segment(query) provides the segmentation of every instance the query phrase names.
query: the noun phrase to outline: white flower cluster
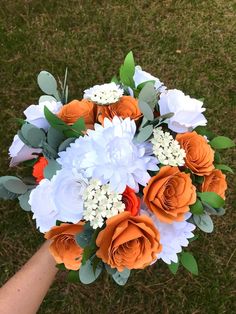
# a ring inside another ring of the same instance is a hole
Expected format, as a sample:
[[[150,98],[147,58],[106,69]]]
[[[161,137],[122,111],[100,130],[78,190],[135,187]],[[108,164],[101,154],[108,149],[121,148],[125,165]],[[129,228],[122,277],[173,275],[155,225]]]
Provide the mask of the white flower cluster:
[[[164,165],[177,166],[183,166],[185,162],[184,159],[186,155],[185,151],[181,148],[179,144],[172,136],[169,132],[165,132],[160,128],[156,128],[153,132],[154,137],[151,141],[153,145],[153,151],[155,155],[158,159],[160,163]]]
[[[84,93],[84,98],[88,99],[98,104],[103,105],[108,105],[114,103],[116,103],[122,96],[124,92],[120,87],[113,82],[109,83],[100,85],[96,85],[91,88],[85,90]]]
[[[102,185],[101,181],[97,179],[90,179],[89,184],[85,190],[83,195],[84,207],[84,211],[83,215],[85,220],[90,221],[91,226],[95,229],[103,226],[105,218],[110,218],[124,211],[126,205],[122,201],[122,194],[119,194],[111,190],[109,184]]]

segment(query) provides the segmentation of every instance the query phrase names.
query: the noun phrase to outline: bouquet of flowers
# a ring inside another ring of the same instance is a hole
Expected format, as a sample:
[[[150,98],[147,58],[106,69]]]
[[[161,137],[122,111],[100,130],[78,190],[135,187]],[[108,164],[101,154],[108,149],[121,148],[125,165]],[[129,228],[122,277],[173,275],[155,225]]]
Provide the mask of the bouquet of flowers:
[[[172,273],[176,273],[180,264],[193,274],[198,275],[198,264],[190,251],[185,249],[197,236],[198,230],[209,233],[213,231],[212,216],[220,216],[224,214],[225,192],[227,188],[225,172],[233,172],[230,167],[222,163],[220,153],[222,149],[233,147],[235,142],[225,136],[217,136],[206,128],[207,121],[204,115],[203,99],[195,99],[176,89],[168,89],[155,77],[136,66],[132,52],[129,52],[119,70],[119,75],[112,78],[110,83],[94,86],[84,91],[83,99],[68,101],[67,69],[63,81],[57,80],[47,71],[40,72],[37,79],[39,87],[46,94],[39,98],[38,104],[29,106],[24,112],[26,119],[18,120],[21,126],[9,149],[10,167],[24,166],[31,167],[32,177],[6,176],[0,177],[0,198],[5,199],[18,199],[23,210],[32,212],[37,227],[46,239],[51,239],[50,250],[60,269],[68,270],[68,278],[88,284],[96,280],[103,271],[107,271],[118,285],[125,285],[132,269],[142,269],[161,260],[168,265]]]

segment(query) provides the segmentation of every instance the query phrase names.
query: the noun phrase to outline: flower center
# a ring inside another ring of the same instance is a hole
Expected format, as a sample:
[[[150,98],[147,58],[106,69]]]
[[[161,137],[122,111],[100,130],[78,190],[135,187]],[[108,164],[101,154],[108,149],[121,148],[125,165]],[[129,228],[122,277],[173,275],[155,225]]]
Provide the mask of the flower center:
[[[133,144],[128,140],[123,138],[115,137],[113,141],[108,144],[106,148],[107,150],[108,157],[113,164],[121,166],[130,165],[133,159]]]

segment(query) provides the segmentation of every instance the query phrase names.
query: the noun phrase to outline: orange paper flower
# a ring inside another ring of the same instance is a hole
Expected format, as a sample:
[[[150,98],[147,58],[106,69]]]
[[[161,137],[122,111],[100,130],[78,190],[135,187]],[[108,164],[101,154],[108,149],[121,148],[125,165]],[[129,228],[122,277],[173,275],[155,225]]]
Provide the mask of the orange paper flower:
[[[36,178],[36,182],[39,183],[43,178],[44,180],[44,170],[45,168],[48,164],[48,162],[46,158],[44,157],[40,157],[38,161],[34,164],[33,169],[33,171],[32,175]]]
[[[77,270],[80,268],[82,257],[83,249],[76,243],[75,239],[75,235],[83,231],[83,223],[79,222],[78,224],[73,224],[63,223],[59,226],[55,226],[49,231],[45,233],[45,239],[52,239],[52,243],[50,245],[49,249],[51,253],[55,259],[58,264],[63,263],[67,269],[72,270]]]
[[[201,186],[201,191],[204,192],[214,192],[216,193],[224,199],[225,199],[225,192],[227,188],[226,176],[219,170],[218,169],[214,169],[211,173],[210,175],[204,177],[204,180]]]
[[[122,271],[126,268],[131,269],[142,269],[149,265],[157,258],[157,254],[161,251],[162,247],[160,243],[160,236],[158,231],[155,227],[152,220],[148,217],[143,215],[134,217],[128,212],[123,212],[111,218],[106,221],[106,227],[98,235],[96,242],[98,248],[96,255],[113,268],[117,268],[119,272]]]
[[[138,214],[140,207],[140,202],[141,202],[139,197],[138,197],[133,189],[127,186],[122,196],[122,200],[126,207],[125,210],[130,212],[131,214],[131,215],[135,216]]]
[[[195,132],[190,132],[182,134],[177,134],[176,139],[180,144],[183,149],[184,149],[186,153],[185,164],[192,172],[199,176],[204,176],[210,174],[214,168],[213,162],[214,160],[214,152],[204,137],[198,134],[194,131]]]
[[[159,173],[150,179],[147,186],[143,189],[144,197],[144,201],[151,212],[153,212],[159,220],[167,223],[171,223],[175,221],[182,221],[184,218],[184,214],[189,211],[189,205],[194,204],[196,200],[196,189],[191,180],[190,175],[182,172],[176,167],[165,166],[160,169]]]
[[[128,117],[129,117],[134,120],[138,120],[141,118],[142,114],[138,106],[138,100],[130,96],[122,96],[118,102],[107,106],[98,106],[97,113],[97,119],[102,125],[105,117],[111,120],[115,115],[124,119]]]
[[[80,101],[74,100],[67,104],[63,106],[58,114],[58,117],[66,123],[70,125],[71,125],[76,122],[79,118],[84,118],[85,124],[87,129],[93,129],[96,117],[96,105],[92,102],[89,101],[85,99],[84,99]]]

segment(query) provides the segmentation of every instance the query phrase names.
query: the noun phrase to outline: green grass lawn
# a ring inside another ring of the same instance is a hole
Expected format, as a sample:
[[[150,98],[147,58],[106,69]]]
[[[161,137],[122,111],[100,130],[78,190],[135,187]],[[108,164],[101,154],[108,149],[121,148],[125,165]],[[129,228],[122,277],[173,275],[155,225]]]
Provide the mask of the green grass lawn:
[[[84,89],[99,83],[108,82],[117,70],[129,50],[133,51],[137,62],[145,69],[158,77],[170,88],[178,88],[196,98],[204,97],[210,126],[215,132],[236,139],[235,125],[236,119],[236,4],[234,0],[166,0],[160,1],[74,0],[1,0],[0,11],[0,58],[1,62],[0,81],[0,152],[1,175],[15,173],[15,169],[8,170],[8,148],[18,127],[12,117],[23,117],[23,110],[29,105],[37,101],[40,92],[36,83],[36,76],[40,70],[47,70],[62,78],[67,65],[69,69],[69,99],[80,98]],[[160,262],[144,271],[134,271],[126,287],[118,287],[105,275],[92,285],[68,284],[64,279],[64,273],[59,273],[56,280],[43,303],[39,313],[75,314],[80,313],[190,313],[195,314],[236,313],[236,207],[235,194],[236,178],[231,174],[228,178],[229,189],[225,216],[214,219],[215,231],[210,235],[203,234],[189,247],[198,261],[200,271],[198,277],[193,276],[181,268],[175,276],[171,275],[166,265]],[[22,211],[17,203],[0,201],[0,280],[1,284],[16,272],[35,251],[43,240],[41,235],[35,229],[35,224],[30,215]],[[235,150],[224,153],[225,163],[229,164],[236,170]]]

